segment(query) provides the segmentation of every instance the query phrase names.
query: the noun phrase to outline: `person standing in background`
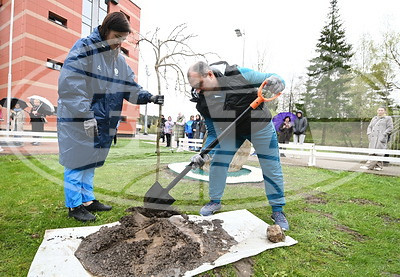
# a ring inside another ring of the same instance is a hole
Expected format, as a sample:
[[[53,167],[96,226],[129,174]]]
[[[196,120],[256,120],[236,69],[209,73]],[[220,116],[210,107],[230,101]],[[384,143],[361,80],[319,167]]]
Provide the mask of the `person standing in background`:
[[[44,125],[46,121],[45,116],[40,110],[42,102],[38,99],[34,99],[33,101],[33,105],[29,114],[32,127],[32,132],[44,132]],[[40,142],[32,142],[31,144],[35,146],[41,145],[40,144]],[[35,138],[41,138],[38,136],[32,136]]]
[[[293,131],[294,135],[293,136],[293,140],[295,144],[303,144],[305,140],[306,128],[307,130],[308,123],[307,118],[303,116],[303,112],[300,110],[298,110],[296,114],[296,118],[297,117],[294,122]]]
[[[280,131],[279,136],[279,143],[286,144],[288,144],[292,135],[293,131],[293,126],[291,122],[291,118],[288,116],[287,115],[284,119],[284,122],[280,125],[279,130]],[[280,153],[281,158],[282,157],[286,157],[284,153]],[[281,148],[284,150],[287,148]]]
[[[162,139],[162,143],[166,142],[165,141],[165,134],[164,129],[166,120],[164,116],[165,115],[161,115],[161,120],[160,118],[161,123],[160,130],[160,138]]]
[[[2,112],[2,108],[3,108],[1,104],[0,107],[0,121],[4,121]]]
[[[2,105],[0,105],[0,121],[4,121],[2,114]],[[4,151],[4,150],[0,145],[0,152]]]
[[[179,146],[179,140],[180,138],[184,138],[185,134],[185,125],[186,121],[184,115],[181,113],[179,113],[175,123],[174,125],[175,127],[174,132],[175,140],[177,144],[177,149]]]
[[[206,125],[205,122],[204,117],[201,117],[200,124],[200,129],[199,138],[202,139],[204,138],[207,131]]]
[[[185,134],[189,139],[193,138],[193,130],[192,126],[194,121],[194,117],[195,116],[191,115],[189,121],[186,122],[185,127]]]
[[[192,139],[193,137],[193,127],[194,117],[192,114],[190,117],[190,120],[186,122],[185,127],[185,134],[188,139]],[[193,146],[189,146],[189,150],[193,150],[194,149]]]
[[[367,129],[367,133],[369,141],[369,148],[374,149],[387,149],[387,144],[389,140],[389,137],[393,129],[393,122],[391,117],[386,115],[386,110],[383,106],[377,109],[377,115],[373,117]],[[367,165],[361,166],[362,169],[375,170],[379,171],[383,169],[383,165],[382,161],[372,160],[367,162]],[[372,156],[383,156],[379,155],[375,154]]]
[[[11,110],[11,120],[12,118],[11,125],[11,129],[12,131],[23,132],[23,126],[26,118],[25,111],[21,108],[19,103],[16,103],[14,108],[12,109]],[[22,145],[24,143],[20,142],[17,142],[14,144],[18,145]],[[17,137],[22,137],[20,136],[14,136]]]
[[[195,139],[200,139],[200,135],[201,123],[202,123],[200,114],[198,114],[195,116],[195,120],[194,120],[192,125],[193,137]],[[199,151],[200,149],[199,147],[195,147],[194,151]]]
[[[164,127],[164,131],[166,138],[167,143],[166,147],[171,147],[171,138],[173,131],[174,123],[171,116],[168,116],[168,120],[165,122]]]

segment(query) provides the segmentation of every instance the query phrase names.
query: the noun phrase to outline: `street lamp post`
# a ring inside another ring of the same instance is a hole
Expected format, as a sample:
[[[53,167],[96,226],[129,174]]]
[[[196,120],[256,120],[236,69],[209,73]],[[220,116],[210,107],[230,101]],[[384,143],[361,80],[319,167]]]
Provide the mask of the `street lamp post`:
[[[10,123],[11,107],[12,87],[12,59],[13,39],[13,35],[14,15],[14,0],[12,0],[11,3],[10,27],[9,51],[8,77],[7,94],[7,118],[6,125],[7,123],[6,130],[11,132]],[[9,136],[8,132],[7,132],[7,136]]]
[[[244,67],[244,63],[245,51],[245,34],[244,30],[243,32],[239,29],[235,29],[235,34],[236,32],[237,37],[242,37],[243,39],[242,55],[242,67]]]

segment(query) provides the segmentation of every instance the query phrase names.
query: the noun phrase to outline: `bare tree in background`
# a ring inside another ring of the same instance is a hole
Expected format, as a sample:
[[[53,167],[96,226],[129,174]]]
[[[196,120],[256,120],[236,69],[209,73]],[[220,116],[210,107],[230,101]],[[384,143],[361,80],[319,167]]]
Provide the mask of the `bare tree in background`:
[[[162,78],[165,82],[165,84],[168,88],[168,77],[173,77],[175,80],[176,91],[180,91],[188,94],[186,77],[186,73],[182,69],[181,63],[186,64],[186,59],[196,57],[201,57],[206,59],[206,55],[212,53],[198,53],[193,50],[190,45],[191,40],[197,36],[193,34],[186,35],[187,24],[179,24],[165,37],[161,39],[160,28],[156,28],[154,32],[145,35],[139,34],[139,38],[137,42],[137,46],[144,47],[143,45],[149,44],[154,54],[154,69],[157,78],[158,94],[161,95],[162,89]],[[161,123],[162,107],[160,104],[159,109],[159,119],[157,129],[156,151],[157,155],[156,182],[159,180],[160,150],[160,144],[159,144],[161,129]]]
[[[386,34],[385,33],[385,38],[384,43],[388,51],[388,58],[397,68],[397,73],[400,69],[400,33],[398,32],[390,32]],[[396,83],[396,81],[393,82],[393,86],[398,89],[400,89],[400,82],[398,79]]]
[[[256,70],[260,72],[267,72],[267,52],[269,52],[265,49],[261,50],[257,49],[257,59]]]
[[[289,82],[289,79],[286,83],[286,90],[284,94],[280,97],[277,112],[290,112],[294,113],[296,112],[295,108],[295,104],[296,104],[300,101],[301,96],[305,91],[305,80],[304,76],[298,75],[300,76],[294,76],[294,74]]]

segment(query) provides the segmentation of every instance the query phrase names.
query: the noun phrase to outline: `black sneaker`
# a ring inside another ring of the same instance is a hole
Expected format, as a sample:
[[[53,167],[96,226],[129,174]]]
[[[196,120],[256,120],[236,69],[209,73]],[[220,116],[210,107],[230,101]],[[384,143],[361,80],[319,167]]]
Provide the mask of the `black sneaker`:
[[[94,221],[96,218],[96,216],[91,213],[82,205],[79,206],[73,209],[69,208],[69,211],[68,216],[70,217],[74,217],[76,220],[85,222],[88,221]]]
[[[97,200],[93,200],[93,201],[94,202],[87,206],[85,206],[85,209],[90,212],[103,211],[108,211],[112,209],[112,206],[107,205],[103,204]]]

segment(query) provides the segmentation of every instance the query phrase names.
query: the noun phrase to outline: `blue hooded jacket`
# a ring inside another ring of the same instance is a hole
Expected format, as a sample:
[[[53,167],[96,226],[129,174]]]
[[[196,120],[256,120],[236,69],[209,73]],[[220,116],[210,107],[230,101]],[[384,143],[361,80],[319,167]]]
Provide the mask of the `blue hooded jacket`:
[[[57,113],[58,121],[57,121],[60,164],[70,169],[83,169],[102,166],[108,154],[121,112],[124,99],[134,104],[145,104],[149,102],[152,95],[134,81],[135,75],[118,50],[112,50],[106,41],[101,40],[98,26],[90,36],[78,40],[68,54],[60,73],[58,91],[59,95]],[[86,135],[83,124],[84,121],[93,118],[97,119],[98,136],[93,138]]]

